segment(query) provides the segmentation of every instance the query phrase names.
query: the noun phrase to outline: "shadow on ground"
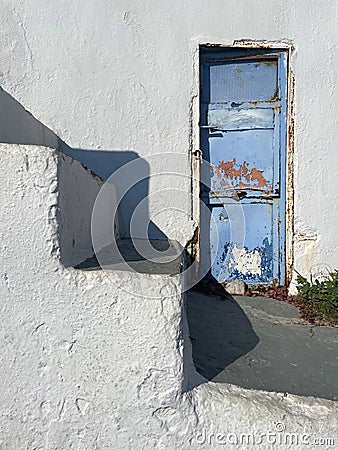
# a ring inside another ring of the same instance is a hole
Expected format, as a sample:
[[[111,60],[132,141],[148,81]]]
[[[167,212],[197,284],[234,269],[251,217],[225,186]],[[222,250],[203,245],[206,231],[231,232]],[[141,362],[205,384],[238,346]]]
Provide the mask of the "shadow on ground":
[[[303,321],[299,316],[298,310],[292,305],[272,299],[263,297],[250,298],[245,296],[225,297],[221,299],[219,295],[212,295],[196,290],[190,290],[187,294],[186,306],[188,321],[192,344],[193,359],[197,371],[207,379],[217,383],[227,383],[237,385],[244,388],[293,394],[333,400],[338,400],[338,386],[337,382],[338,364],[338,328],[325,326],[317,327]]]
[[[197,371],[203,376],[209,380],[213,379],[227,367],[239,358],[251,351],[258,344],[259,339],[252,327],[251,323],[242,309],[234,299],[228,294],[224,293],[223,299],[218,295],[208,295],[202,292],[197,287],[188,291],[186,299],[186,308],[190,337],[192,344],[193,361]]]

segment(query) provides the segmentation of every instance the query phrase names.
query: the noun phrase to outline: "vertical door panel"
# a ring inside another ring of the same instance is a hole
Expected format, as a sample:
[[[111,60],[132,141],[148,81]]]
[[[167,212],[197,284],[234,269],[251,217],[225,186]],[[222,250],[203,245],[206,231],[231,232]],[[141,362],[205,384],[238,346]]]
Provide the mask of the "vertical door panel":
[[[273,155],[273,130],[247,130],[246,132],[236,131],[229,133],[222,133],[215,136],[211,132],[209,138],[209,156],[211,165],[213,172],[212,177],[211,190],[226,195],[227,189],[244,190],[251,191],[270,194],[274,188]],[[247,196],[251,193],[247,191]],[[212,195],[210,201],[213,202]]]
[[[210,223],[210,239],[212,266],[212,275],[221,282],[234,278],[247,282],[266,283],[279,275],[273,272],[276,270],[276,255],[274,251],[276,235],[275,230],[271,225],[274,220],[275,210],[277,206],[272,200],[265,203],[242,203],[238,205],[226,205],[222,207],[216,206],[212,208],[212,219]],[[243,242],[236,242],[235,232],[236,220],[240,220],[242,212],[245,220]],[[235,209],[243,208],[241,212]]]
[[[235,278],[254,283],[269,283],[276,279],[283,284],[284,268],[284,235],[285,187],[281,177],[285,172],[285,142],[283,121],[285,117],[286,96],[284,53],[272,52],[246,60],[243,53],[236,62],[226,55],[208,56],[202,58],[201,71],[202,76],[201,115],[201,138],[203,157],[210,162],[210,188],[201,187],[201,197],[211,211],[212,220],[201,231],[207,234],[206,240],[209,246],[209,253],[205,253],[211,260],[211,273],[218,281],[226,281]],[[235,227],[242,227],[244,234],[240,240],[234,238]],[[226,203],[230,197],[235,203]],[[239,220],[245,221],[240,225]]]
[[[222,62],[210,63],[210,94],[209,103],[232,102],[239,102],[266,101],[270,100],[275,96],[277,87],[277,60],[269,60],[264,59],[250,62]]]

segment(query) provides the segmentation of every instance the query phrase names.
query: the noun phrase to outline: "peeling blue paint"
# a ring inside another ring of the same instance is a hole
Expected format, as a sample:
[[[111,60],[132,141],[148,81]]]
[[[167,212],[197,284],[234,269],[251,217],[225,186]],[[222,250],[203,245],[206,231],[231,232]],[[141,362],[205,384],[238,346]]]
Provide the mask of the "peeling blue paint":
[[[210,174],[212,189],[208,191],[201,188],[201,196],[211,210],[213,219],[210,223],[208,231],[202,230],[202,240],[204,231],[209,234],[211,257],[215,257],[211,267],[211,273],[219,281],[227,281],[235,278],[254,283],[268,283],[277,278],[280,283],[284,283],[285,196],[286,100],[286,53],[270,50],[253,57],[251,51],[250,58],[246,60],[246,50],[242,49],[237,51],[241,61],[234,59],[234,52],[227,58],[227,52],[214,54],[206,53],[201,59],[202,90],[201,115],[201,143],[204,158],[209,161],[213,169]],[[223,213],[229,198],[237,198],[238,210],[241,208],[244,219],[245,235],[242,243],[232,241],[232,227],[238,226],[238,219],[233,220]]]
[[[247,272],[239,271],[236,267],[236,261],[233,256],[234,245],[230,243],[223,245],[223,249],[219,254],[215,261],[213,269],[215,274],[219,277],[220,273],[226,271],[228,280],[236,278],[246,282],[262,283],[271,281],[273,274],[273,247],[271,242],[270,244],[268,238],[265,238],[262,245],[251,250],[247,247],[243,247],[245,253],[249,254],[256,251],[259,255],[261,260],[261,274],[258,276],[248,270]],[[215,263],[218,267],[215,271]]]
[[[270,244],[268,238],[264,238],[262,245],[259,249],[260,255],[261,255],[262,267],[262,281],[264,282],[268,282],[272,280],[273,276],[273,246],[271,242]]]

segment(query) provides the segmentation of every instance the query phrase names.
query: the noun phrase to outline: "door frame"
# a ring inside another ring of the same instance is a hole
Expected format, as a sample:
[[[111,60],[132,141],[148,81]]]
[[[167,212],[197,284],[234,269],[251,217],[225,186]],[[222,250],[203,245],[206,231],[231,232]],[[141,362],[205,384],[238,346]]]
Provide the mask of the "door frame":
[[[200,53],[205,49],[211,49],[215,48],[224,50],[236,48],[241,49],[255,49],[271,51],[280,51],[286,53],[286,66],[285,70],[286,78],[285,83],[286,89],[285,134],[285,149],[286,153],[285,158],[285,222],[284,259],[284,284],[289,285],[292,277],[293,267],[294,203],[293,162],[294,146],[294,94],[295,88],[294,77],[292,69],[292,59],[295,49],[293,43],[282,41],[256,41],[244,40],[231,43],[214,43],[199,41],[192,42],[193,60],[193,77],[190,102],[190,134],[189,151],[191,163],[191,191],[192,195],[191,210],[191,217],[198,226],[197,231],[192,242],[191,252],[194,258],[198,261],[200,260],[200,242],[201,238],[200,231],[200,161],[202,157],[202,152],[200,146],[200,85],[201,81],[200,74]]]

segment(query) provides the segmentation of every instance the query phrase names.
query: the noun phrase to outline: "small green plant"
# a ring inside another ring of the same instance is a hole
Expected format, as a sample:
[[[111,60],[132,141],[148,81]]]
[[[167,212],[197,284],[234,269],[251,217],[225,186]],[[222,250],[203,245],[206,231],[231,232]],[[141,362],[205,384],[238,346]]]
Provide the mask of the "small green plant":
[[[297,272],[297,286],[300,297],[303,299],[304,305],[303,307],[306,308],[306,316],[311,319],[312,322],[325,321],[329,324],[334,325],[338,325],[338,270],[329,273],[324,279],[320,281],[311,277],[309,281]]]

